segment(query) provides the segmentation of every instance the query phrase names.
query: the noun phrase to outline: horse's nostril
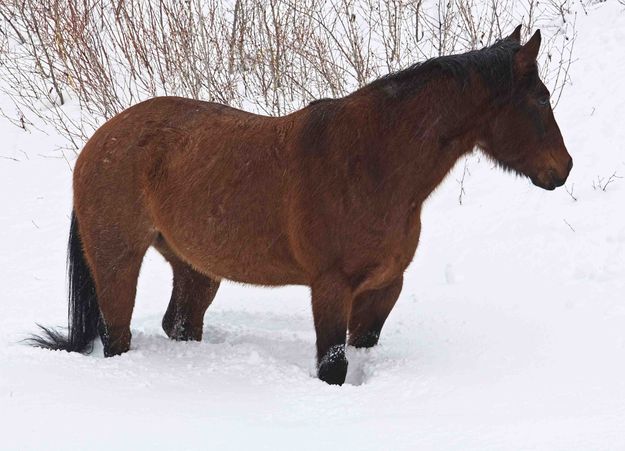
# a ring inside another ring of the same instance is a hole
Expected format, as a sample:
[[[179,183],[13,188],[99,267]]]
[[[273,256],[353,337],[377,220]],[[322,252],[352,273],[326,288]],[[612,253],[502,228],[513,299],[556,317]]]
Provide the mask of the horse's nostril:
[[[571,157],[568,164],[568,172],[570,172],[573,166],[573,161]]]
[[[549,169],[547,173],[549,179],[553,181],[557,179],[558,177],[556,170],[553,169]]]

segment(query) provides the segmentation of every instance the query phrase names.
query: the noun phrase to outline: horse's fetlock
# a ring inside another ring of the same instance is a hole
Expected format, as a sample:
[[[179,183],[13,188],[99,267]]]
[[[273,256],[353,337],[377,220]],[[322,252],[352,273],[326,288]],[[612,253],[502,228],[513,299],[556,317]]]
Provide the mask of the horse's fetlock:
[[[169,338],[178,341],[201,341],[202,337],[202,326],[194,327],[188,320],[188,319],[180,315],[166,315],[164,318],[162,323],[163,329]]]
[[[110,357],[120,355],[126,352],[130,349],[130,345],[132,334],[128,328],[118,329],[108,327],[103,323],[100,324],[100,334],[104,349],[104,357]]]

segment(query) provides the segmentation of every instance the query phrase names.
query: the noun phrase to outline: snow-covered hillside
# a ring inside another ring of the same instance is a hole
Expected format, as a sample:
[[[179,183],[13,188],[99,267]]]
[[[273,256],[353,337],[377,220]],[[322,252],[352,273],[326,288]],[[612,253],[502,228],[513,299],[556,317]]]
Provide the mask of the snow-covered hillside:
[[[625,49],[625,6],[613,0],[590,7],[588,16],[580,15],[571,83],[555,112],[575,165],[565,189],[547,192],[475,159],[470,159],[463,205],[457,204],[462,162],[428,201],[423,217],[423,232],[416,258],[406,274],[404,291],[384,330],[379,347],[368,351],[349,350],[348,385],[331,387],[314,378],[314,333],[307,288],[266,289],[224,285],[206,316],[203,343],[169,342],[159,326],[171,292],[170,270],[157,253],[148,253],[141,277],[133,322],[133,350],[122,356],[104,360],[99,349],[89,356],[29,348],[18,343],[39,322],[49,326],[66,324],[65,251],[71,207],[71,173],[67,162],[53,151],[57,137],[25,132],[0,120],[0,274],[0,449],[191,449],[518,450],[625,450],[625,179],[616,178],[603,190],[610,175],[625,176]]]

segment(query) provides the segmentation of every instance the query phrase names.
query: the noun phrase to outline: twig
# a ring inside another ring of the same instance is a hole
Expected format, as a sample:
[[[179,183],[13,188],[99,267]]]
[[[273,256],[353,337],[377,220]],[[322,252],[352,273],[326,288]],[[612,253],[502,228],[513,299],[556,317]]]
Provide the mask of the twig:
[[[570,191],[566,185],[565,184],[565,189],[566,191],[575,202],[578,200],[576,196],[575,197],[573,193],[574,189],[574,184],[572,184],[571,187]]]
[[[617,175],[616,170],[608,179],[604,185],[603,184],[602,191],[606,192],[607,186],[611,183],[616,179],[622,179],[623,177]]]
[[[27,42],[19,31],[9,19],[1,10],[0,12],[0,16],[2,16],[16,34],[21,44],[25,44]]]
[[[465,178],[467,174],[471,175],[470,174],[468,167],[468,158],[465,157],[464,162],[464,166],[462,176],[460,180],[456,180],[460,185],[460,191],[458,199],[460,205],[463,205],[463,197],[466,193],[465,189],[464,188],[464,184]]]

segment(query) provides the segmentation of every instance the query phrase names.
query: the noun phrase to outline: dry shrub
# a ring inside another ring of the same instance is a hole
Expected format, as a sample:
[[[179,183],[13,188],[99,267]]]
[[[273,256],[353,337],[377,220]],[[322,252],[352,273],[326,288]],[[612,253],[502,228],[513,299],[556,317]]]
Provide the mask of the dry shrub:
[[[41,121],[54,127],[68,140],[69,146],[77,151],[101,122],[140,100],[159,95],[175,95],[215,101],[270,115],[285,114],[318,97],[339,97],[383,74],[430,57],[482,47],[510,32],[517,23],[524,23],[526,33],[540,26],[548,37],[543,53],[543,71],[557,100],[565,84],[572,57],[575,29],[570,0],[547,1],[527,0],[452,0],[448,1],[404,0],[143,0],[5,0],[0,5],[0,75],[5,82],[0,86],[13,100],[17,111],[3,113],[22,128]],[[67,108],[67,102],[80,108]]]

